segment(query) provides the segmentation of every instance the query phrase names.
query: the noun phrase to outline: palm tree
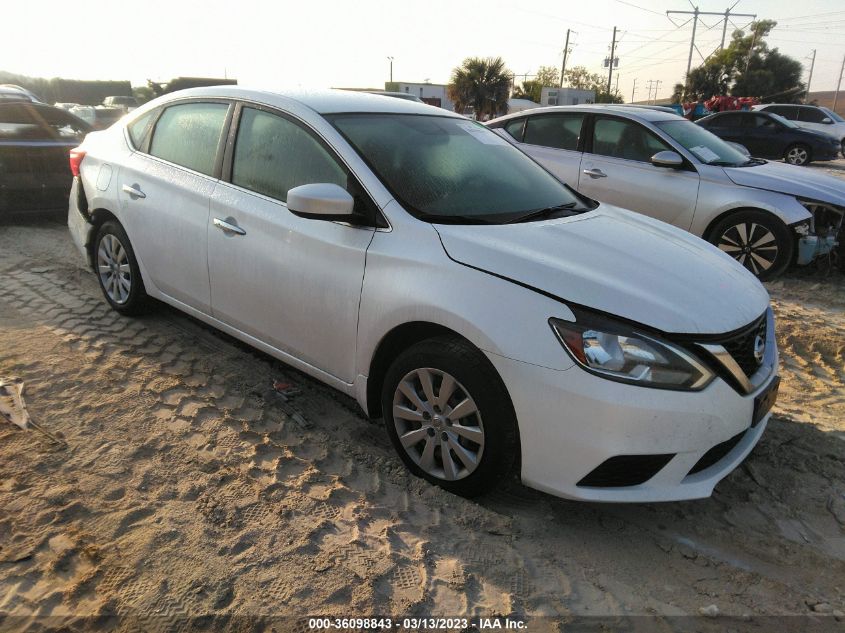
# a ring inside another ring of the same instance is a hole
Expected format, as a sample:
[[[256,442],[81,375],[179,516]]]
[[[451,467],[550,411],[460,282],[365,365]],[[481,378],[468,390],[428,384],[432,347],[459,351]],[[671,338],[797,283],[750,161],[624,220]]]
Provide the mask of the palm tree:
[[[455,104],[455,111],[462,112],[469,107],[474,109],[477,118],[482,119],[486,114],[492,117],[506,112],[512,74],[506,67],[505,62],[499,57],[481,59],[483,58],[466,58],[460,67],[454,68],[448,90],[449,97]]]

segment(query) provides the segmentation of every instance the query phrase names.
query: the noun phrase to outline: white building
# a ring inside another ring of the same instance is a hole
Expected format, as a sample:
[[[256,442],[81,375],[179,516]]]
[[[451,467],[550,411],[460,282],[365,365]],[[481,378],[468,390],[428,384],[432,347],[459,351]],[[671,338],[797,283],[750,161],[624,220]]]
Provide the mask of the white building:
[[[541,106],[569,105],[578,105],[588,103],[594,103],[596,95],[594,90],[588,90],[569,88],[543,87],[541,91]]]
[[[454,104],[449,98],[447,92],[447,86],[443,84],[420,83],[398,82],[385,82],[385,91],[400,92],[414,95],[430,105],[440,107],[450,111],[454,111]]]

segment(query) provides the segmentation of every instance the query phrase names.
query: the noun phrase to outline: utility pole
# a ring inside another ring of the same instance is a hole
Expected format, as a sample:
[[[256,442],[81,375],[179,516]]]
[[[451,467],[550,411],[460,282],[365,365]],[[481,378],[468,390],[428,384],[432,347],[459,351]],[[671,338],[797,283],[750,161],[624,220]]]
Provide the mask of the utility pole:
[[[651,104],[651,99],[652,87],[654,83],[654,80],[650,79],[649,79],[647,83],[648,84],[647,89],[648,89],[647,104]]]
[[[814,67],[814,64],[816,56],[816,49],[813,49],[812,54],[812,58],[806,90],[805,97],[805,104],[807,101],[810,90],[810,84],[811,84]]]
[[[756,14],[745,14],[733,13],[728,8],[724,13],[716,12],[710,12],[700,11],[697,6],[693,6],[694,11],[667,11],[667,16],[673,14],[682,14],[693,15],[693,27],[687,67],[686,76],[687,78],[690,71],[693,52],[695,48],[695,40],[697,27],[697,23],[699,16],[706,15],[712,15],[723,16],[724,20],[721,48],[724,48],[724,42],[726,34],[727,23],[730,16],[745,17],[750,17],[756,20]]]
[[[563,89],[564,77],[568,53],[569,51],[569,45],[570,29],[567,28],[565,45],[563,54],[563,58],[561,74],[560,83],[559,87]]]
[[[636,88],[637,78],[634,78],[633,83],[632,94],[631,99],[631,103],[635,102],[634,101],[634,96],[636,92]]]
[[[610,57],[609,62],[609,75],[608,80],[607,89],[608,97],[610,94],[613,69],[615,52],[616,33],[617,29],[614,25],[613,30],[613,34]]]
[[[843,57],[842,68],[841,66],[839,78],[837,83],[837,87],[835,92],[832,110],[836,113],[836,107],[838,99],[841,84],[843,75],[843,71],[845,71],[845,57]]]
[[[390,62],[390,82],[393,83],[393,63],[394,57],[390,56],[386,57]]]

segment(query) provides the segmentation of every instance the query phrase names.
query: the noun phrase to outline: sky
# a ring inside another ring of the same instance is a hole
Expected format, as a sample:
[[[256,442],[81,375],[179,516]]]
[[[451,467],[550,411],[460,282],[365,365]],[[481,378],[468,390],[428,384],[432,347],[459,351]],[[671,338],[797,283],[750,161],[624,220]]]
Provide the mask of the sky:
[[[691,11],[691,0],[502,0],[424,1],[344,0],[278,1],[254,0],[150,0],[143,2],[73,0],[3,0],[4,27],[0,45],[0,69],[32,76],[89,79],[129,79],[135,86],[179,76],[236,77],[241,85],[263,88],[385,87],[392,57],[394,81],[448,83],[452,69],[469,56],[501,56],[519,81],[542,65],[560,68],[567,28],[571,30],[567,68],[577,65],[606,74],[602,61],[608,56],[613,27],[617,26],[618,87],[626,101],[647,99],[650,79],[659,99],[670,95],[674,84],[683,80],[688,58],[692,24],[690,15],[665,15],[667,10]],[[803,63],[807,80],[813,48],[817,50],[811,90],[834,90],[845,53],[845,6],[841,0],[697,0],[700,11],[721,12],[736,3],[731,11],[779,21],[767,42]],[[692,67],[717,48],[723,30],[720,16],[702,16],[698,24]],[[733,28],[747,26],[751,18],[736,16],[728,24],[728,40]]]

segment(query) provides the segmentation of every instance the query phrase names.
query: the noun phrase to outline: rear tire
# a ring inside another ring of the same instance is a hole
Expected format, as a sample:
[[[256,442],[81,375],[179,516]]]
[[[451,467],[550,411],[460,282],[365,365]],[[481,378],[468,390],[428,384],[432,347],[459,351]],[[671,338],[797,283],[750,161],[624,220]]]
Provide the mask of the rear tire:
[[[784,154],[784,161],[792,165],[801,166],[809,164],[812,160],[811,151],[809,147],[803,144],[798,143],[792,145],[787,148]]]
[[[105,299],[114,310],[125,315],[140,315],[147,309],[148,299],[133,248],[125,231],[117,220],[110,220],[103,223],[99,230],[95,241],[93,253],[94,270]]]
[[[782,273],[791,264],[794,248],[794,240],[788,227],[778,218],[764,211],[749,210],[732,213],[715,225],[710,232],[708,240],[740,263],[762,281],[771,279]]]
[[[480,494],[494,487],[511,471],[519,453],[518,431],[514,411],[502,380],[488,359],[468,342],[456,337],[442,336],[417,343],[400,354],[388,369],[383,386],[381,399],[387,433],[400,457],[411,472],[456,494],[469,497]]]

